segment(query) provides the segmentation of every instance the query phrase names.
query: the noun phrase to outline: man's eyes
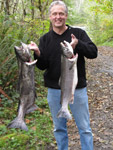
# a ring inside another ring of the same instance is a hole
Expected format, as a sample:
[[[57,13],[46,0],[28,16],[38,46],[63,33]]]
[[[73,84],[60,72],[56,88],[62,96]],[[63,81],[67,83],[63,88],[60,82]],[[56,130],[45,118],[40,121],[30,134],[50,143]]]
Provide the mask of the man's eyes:
[[[58,14],[61,16],[66,15],[63,13]]]
[[[51,15],[55,16],[59,15],[60,16],[64,16],[64,13],[54,13]]]

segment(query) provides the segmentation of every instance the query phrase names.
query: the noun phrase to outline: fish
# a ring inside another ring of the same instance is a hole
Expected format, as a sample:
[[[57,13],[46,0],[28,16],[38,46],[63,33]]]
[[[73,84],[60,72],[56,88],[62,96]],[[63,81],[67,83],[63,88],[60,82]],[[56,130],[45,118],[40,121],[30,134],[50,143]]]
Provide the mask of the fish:
[[[8,124],[7,128],[20,128],[22,130],[28,131],[28,128],[24,120],[25,115],[37,109],[39,107],[35,104],[36,94],[35,88],[34,73],[34,68],[37,61],[37,60],[32,61],[30,50],[28,45],[24,43],[21,42],[21,46],[20,47],[16,46],[14,47],[17,59],[18,65],[19,80],[18,83],[17,90],[19,93],[20,98],[19,99],[18,110],[18,114],[16,118]]]
[[[69,104],[73,104],[74,100],[74,93],[78,82],[77,65],[78,54],[74,55],[73,49],[69,42],[65,41],[60,43],[62,51],[61,56],[61,75],[59,83],[61,88],[61,108],[58,113],[57,116],[58,118],[61,117],[65,118],[69,120],[73,119],[72,118],[72,116],[70,112],[69,111],[68,106]]]

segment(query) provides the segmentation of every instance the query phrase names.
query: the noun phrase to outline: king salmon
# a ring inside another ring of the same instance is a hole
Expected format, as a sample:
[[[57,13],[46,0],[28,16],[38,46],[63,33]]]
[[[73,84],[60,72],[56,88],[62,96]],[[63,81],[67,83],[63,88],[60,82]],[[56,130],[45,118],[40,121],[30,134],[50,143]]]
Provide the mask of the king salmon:
[[[30,51],[27,44],[21,43],[21,46],[19,47],[16,46],[14,47],[18,63],[19,75],[18,90],[20,97],[18,109],[18,114],[16,118],[8,125],[8,128],[19,128],[27,131],[28,129],[24,120],[24,118],[25,114],[29,113],[37,109],[38,108],[35,103],[36,94],[35,90],[34,73],[34,67],[37,61],[37,60],[32,61]]]
[[[64,43],[61,42],[61,47],[62,51],[61,58],[61,75],[60,79],[61,95],[61,108],[58,113],[57,117],[60,118],[58,117],[63,117],[70,120],[71,118],[72,120],[72,117],[70,113],[68,108],[68,104],[73,104],[74,100],[74,93],[78,82],[77,69],[77,62],[78,54],[74,55],[73,50],[70,44],[66,41],[62,42]]]

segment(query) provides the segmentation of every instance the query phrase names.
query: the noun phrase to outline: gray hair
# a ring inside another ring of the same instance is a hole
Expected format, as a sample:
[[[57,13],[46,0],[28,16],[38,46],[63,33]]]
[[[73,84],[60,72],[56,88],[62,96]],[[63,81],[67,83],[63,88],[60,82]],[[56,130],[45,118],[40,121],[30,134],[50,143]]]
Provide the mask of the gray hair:
[[[51,8],[55,5],[62,5],[65,9],[65,13],[68,14],[68,9],[66,5],[63,1],[59,0],[55,0],[57,1],[54,1],[50,4],[49,9],[49,16],[51,12]]]

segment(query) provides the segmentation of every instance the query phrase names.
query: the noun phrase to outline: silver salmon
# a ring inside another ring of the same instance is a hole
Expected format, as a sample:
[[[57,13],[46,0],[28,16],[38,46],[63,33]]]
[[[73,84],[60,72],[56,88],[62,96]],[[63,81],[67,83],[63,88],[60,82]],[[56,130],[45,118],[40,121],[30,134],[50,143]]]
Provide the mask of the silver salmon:
[[[73,104],[74,100],[74,93],[78,82],[77,69],[77,62],[78,54],[74,55],[73,50],[71,46],[68,42],[64,41],[65,42],[61,43],[62,52],[61,59],[61,76],[60,80],[61,94],[61,109],[59,111],[57,116],[59,117],[63,117],[67,119],[72,119],[72,117],[70,113],[68,108],[68,104]]]
[[[29,113],[37,109],[38,108],[35,103],[36,95],[35,89],[34,74],[34,67],[37,61],[37,60],[32,61],[30,51],[27,44],[21,43],[21,46],[19,47],[16,46],[14,47],[18,63],[19,75],[18,90],[20,97],[18,109],[18,114],[16,118],[9,124],[8,123],[8,128],[19,128],[27,131],[28,129],[24,120],[25,114]]]

